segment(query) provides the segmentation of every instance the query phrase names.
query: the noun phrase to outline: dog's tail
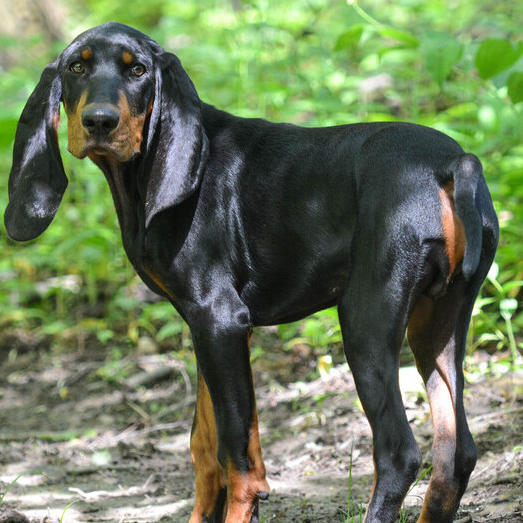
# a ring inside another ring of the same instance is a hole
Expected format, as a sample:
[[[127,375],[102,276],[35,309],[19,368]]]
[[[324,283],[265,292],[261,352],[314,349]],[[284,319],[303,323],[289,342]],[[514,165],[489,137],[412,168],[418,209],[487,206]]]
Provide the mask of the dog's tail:
[[[470,279],[476,271],[479,265],[482,248],[482,239],[483,233],[482,218],[476,204],[476,196],[478,189],[478,184],[482,176],[482,166],[480,161],[474,154],[463,154],[453,158],[447,166],[447,175],[451,176],[454,182],[454,207],[457,214],[463,224],[466,244],[462,264],[462,273],[466,280]]]

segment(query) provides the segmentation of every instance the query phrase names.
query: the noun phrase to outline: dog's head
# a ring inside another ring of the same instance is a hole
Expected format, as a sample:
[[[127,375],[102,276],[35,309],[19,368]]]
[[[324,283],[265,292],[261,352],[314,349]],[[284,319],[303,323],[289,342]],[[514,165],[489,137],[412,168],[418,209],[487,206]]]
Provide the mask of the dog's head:
[[[15,139],[12,168],[9,180],[9,203],[5,215],[5,224],[10,237],[17,240],[29,240],[41,234],[53,219],[67,185],[67,181],[58,146],[57,131],[60,113],[59,104],[63,102],[68,121],[68,149],[76,158],[88,157],[98,164],[135,162],[137,171],[148,177],[145,206],[147,226],[157,213],[184,200],[198,187],[207,156],[207,139],[201,123],[201,104],[193,85],[177,57],[164,51],[156,42],[133,28],[112,22],[89,30],[79,36],[43,71],[40,81],[31,95],[20,117]]]

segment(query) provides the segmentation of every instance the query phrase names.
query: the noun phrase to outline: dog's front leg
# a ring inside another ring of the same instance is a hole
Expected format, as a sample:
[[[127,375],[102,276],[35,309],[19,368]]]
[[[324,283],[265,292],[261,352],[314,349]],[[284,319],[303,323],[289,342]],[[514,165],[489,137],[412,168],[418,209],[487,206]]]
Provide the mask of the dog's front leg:
[[[218,444],[215,415],[208,388],[200,371],[198,371],[198,378],[197,401],[191,435],[191,455],[195,472],[195,501],[190,523],[200,523],[205,520],[211,523],[219,523],[223,521],[226,497],[226,483],[225,472],[218,460]]]
[[[269,492],[260,446],[256,408],[249,357],[248,339],[250,328],[248,320],[248,312],[244,306],[231,307],[231,300],[220,300],[220,305],[214,302],[213,310],[198,314],[198,322],[190,322],[200,374],[198,390],[198,399],[191,440],[191,452],[196,474],[196,500],[191,522],[206,521],[221,521],[225,497],[224,484],[226,488],[226,523],[253,523],[258,521],[257,507],[259,498],[265,499]]]

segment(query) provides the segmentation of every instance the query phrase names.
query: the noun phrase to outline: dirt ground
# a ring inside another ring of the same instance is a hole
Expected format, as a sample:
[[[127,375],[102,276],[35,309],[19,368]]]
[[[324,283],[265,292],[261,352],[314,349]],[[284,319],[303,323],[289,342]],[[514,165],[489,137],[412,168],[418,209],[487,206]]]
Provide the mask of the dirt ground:
[[[186,522],[192,509],[193,475],[188,448],[195,389],[183,365],[165,354],[132,351],[119,363],[108,363],[107,354],[96,347],[73,353],[53,350],[20,350],[9,358],[4,353],[0,383],[0,493],[0,522],[158,522]],[[323,377],[306,381],[309,358],[279,350],[267,352],[253,363],[264,456],[272,492],[269,500],[260,504],[261,522],[344,522],[349,501],[354,522],[359,522],[370,491],[373,476],[370,431],[356,397],[353,379],[345,364],[334,365]],[[479,380],[467,386],[466,401],[469,423],[479,449],[479,459],[456,519],[460,522],[523,522],[523,474],[522,401],[523,375],[510,372],[497,377]],[[400,377],[408,418],[424,456],[423,470],[430,466],[432,427],[421,383],[412,366],[401,369]],[[407,496],[401,521],[416,521],[427,483],[428,473]],[[349,462],[352,454],[352,484],[349,497]]]

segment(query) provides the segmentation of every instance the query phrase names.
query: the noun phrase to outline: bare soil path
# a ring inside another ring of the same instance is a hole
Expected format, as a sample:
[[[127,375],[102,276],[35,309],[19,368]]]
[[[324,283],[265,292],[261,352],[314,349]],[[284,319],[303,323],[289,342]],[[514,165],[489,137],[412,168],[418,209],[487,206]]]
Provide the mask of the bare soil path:
[[[193,493],[193,474],[188,451],[194,392],[184,367],[165,355],[129,354],[114,372],[101,349],[93,348],[77,354],[41,350],[21,353],[12,361],[4,360],[0,380],[0,492],[8,491],[0,504],[0,522],[40,523],[73,522],[187,522],[191,510]],[[334,366],[325,377],[307,381],[297,381],[307,373],[292,373],[296,362],[282,351],[259,358],[254,364],[262,443],[272,494],[261,506],[261,522],[343,522],[347,514],[349,463],[352,454],[351,512],[358,523],[372,484],[371,434],[355,394],[353,378],[345,365]],[[467,385],[466,402],[470,425],[479,450],[479,459],[457,517],[458,522],[523,522],[523,436],[522,374],[509,372],[499,377],[486,379]],[[424,457],[424,470],[429,466],[432,429],[428,409],[417,373],[411,368],[403,368],[400,375],[408,417]],[[410,492],[404,507],[404,521],[416,521],[429,475]]]

